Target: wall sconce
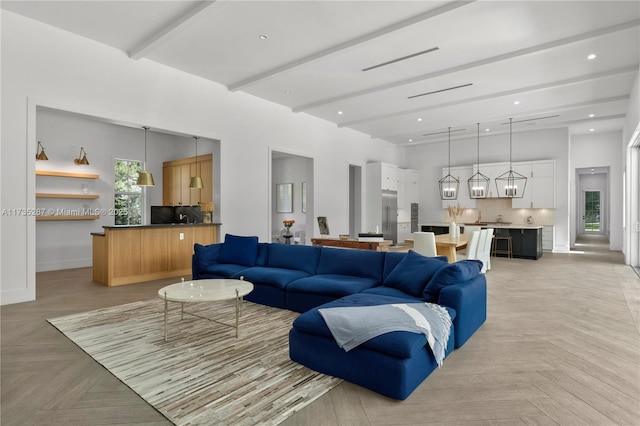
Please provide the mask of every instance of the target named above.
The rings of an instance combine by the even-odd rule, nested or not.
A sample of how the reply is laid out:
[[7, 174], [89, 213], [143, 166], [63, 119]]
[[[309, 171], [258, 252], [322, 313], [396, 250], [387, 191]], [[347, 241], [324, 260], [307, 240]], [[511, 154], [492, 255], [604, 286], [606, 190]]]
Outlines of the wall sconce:
[[74, 159], [74, 164], [79, 165], [89, 165], [89, 163], [86, 154], [83, 147], [81, 147], [80, 153], [78, 158]]
[[41, 160], [45, 161], [49, 159], [48, 158], [46, 154], [43, 146], [39, 140], [38, 142], [38, 146], [36, 156], [36, 160]]

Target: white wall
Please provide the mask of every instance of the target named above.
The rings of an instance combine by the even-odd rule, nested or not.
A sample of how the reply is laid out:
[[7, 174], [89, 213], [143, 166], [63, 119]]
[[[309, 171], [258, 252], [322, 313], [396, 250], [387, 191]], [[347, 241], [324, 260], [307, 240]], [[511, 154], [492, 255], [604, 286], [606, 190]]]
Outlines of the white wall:
[[630, 94], [630, 98], [626, 113], [625, 125], [623, 131], [622, 151], [624, 156], [623, 161], [626, 179], [625, 208], [625, 216], [626, 220], [623, 238], [623, 250], [625, 253], [625, 263], [633, 265], [640, 265], [640, 232], [635, 230], [636, 223], [640, 223], [640, 165], [638, 165], [638, 148], [631, 148], [630, 144], [636, 143], [634, 132], [640, 129], [640, 67]]
[[[568, 129], [564, 128], [522, 132], [514, 126], [512, 142], [512, 162], [556, 159], [556, 185], [555, 234], [554, 251], [569, 252], [569, 140]], [[439, 194], [438, 181], [441, 177], [442, 167], [447, 167], [448, 153], [447, 141], [406, 147], [405, 152], [405, 166], [420, 171], [420, 201], [419, 206], [420, 222], [436, 222], [443, 221], [445, 216]], [[509, 162], [509, 133], [496, 135], [481, 134], [480, 143], [480, 163]], [[451, 167], [477, 163], [477, 138], [451, 139]], [[484, 203], [505, 201], [496, 199], [483, 201]]]
[[[225, 204], [221, 214], [222, 232], [258, 235], [262, 242], [270, 239], [269, 213], [271, 193], [269, 185], [270, 158], [269, 145], [303, 152], [314, 159], [315, 214], [331, 217], [333, 226], [348, 230], [348, 162], [362, 163], [384, 159], [393, 163], [397, 162], [398, 150], [394, 145], [304, 114], [293, 114], [289, 109], [240, 92], [230, 92], [220, 85], [147, 60], [133, 61], [123, 52], [3, 10], [1, 16], [2, 67], [1, 71], [2, 123], [1, 167], [4, 178], [1, 183], [0, 208], [35, 207], [35, 166], [33, 160], [36, 146], [35, 105], [45, 104], [129, 123], [143, 124], [180, 133], [221, 140], [220, 198]], [[2, 304], [35, 299], [35, 219], [23, 216], [1, 216], [0, 295]]]
[[[623, 158], [621, 141], [622, 137], [622, 131], [611, 132], [581, 135], [571, 137], [571, 176], [576, 176], [576, 169], [595, 167], [609, 167], [609, 181], [607, 190], [608, 198], [610, 250], [622, 250], [623, 234], [623, 207], [623, 184]], [[578, 225], [577, 221], [578, 183], [571, 186], [571, 216], [572, 220], [571, 239], [571, 245], [574, 246]]]

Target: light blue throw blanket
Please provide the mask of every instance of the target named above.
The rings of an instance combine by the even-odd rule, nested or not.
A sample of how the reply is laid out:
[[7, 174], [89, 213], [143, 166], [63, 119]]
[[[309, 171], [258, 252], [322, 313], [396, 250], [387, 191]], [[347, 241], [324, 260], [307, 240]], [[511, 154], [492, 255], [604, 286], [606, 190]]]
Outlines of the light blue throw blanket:
[[424, 334], [439, 366], [441, 366], [444, 359], [451, 326], [451, 319], [449, 313], [440, 305], [429, 303], [403, 303], [361, 307], [339, 307], [318, 309], [326, 323], [338, 345], [346, 351], [348, 351], [377, 336], [394, 331], [406, 331]]

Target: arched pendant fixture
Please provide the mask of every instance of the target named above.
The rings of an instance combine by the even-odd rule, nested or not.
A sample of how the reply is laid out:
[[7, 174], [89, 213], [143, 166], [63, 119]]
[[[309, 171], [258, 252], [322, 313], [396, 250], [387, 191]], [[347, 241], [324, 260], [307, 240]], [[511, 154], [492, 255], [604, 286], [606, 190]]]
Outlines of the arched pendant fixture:
[[451, 175], [450, 158], [450, 154], [451, 150], [450, 146], [450, 142], [451, 126], [448, 129], [448, 174], [439, 181], [439, 185], [441, 200], [456, 200], [458, 196], [459, 184], [460, 186], [459, 180]]
[[198, 174], [198, 156], [197, 145], [199, 137], [195, 136], [194, 137], [194, 138], [196, 142], [196, 176], [191, 177], [190, 182], [189, 188], [192, 189], [201, 189], [204, 187], [202, 179]]
[[523, 198], [524, 192], [526, 187], [527, 179], [526, 177], [512, 169], [512, 118], [510, 118], [509, 126], [509, 161], [510, 169], [506, 172], [496, 178], [495, 179], [497, 193], [499, 198]]
[[149, 129], [148, 125], [143, 127], [145, 134], [144, 162], [143, 167], [143, 171], [139, 173], [136, 184], [138, 186], [154, 186], [154, 180], [152, 174], [146, 170], [147, 158], [147, 132]]
[[477, 123], [477, 170], [475, 174], [471, 176], [468, 180], [468, 185], [469, 197], [472, 199], [480, 199], [487, 198], [490, 182], [490, 178], [480, 172], [480, 127], [480, 123]]

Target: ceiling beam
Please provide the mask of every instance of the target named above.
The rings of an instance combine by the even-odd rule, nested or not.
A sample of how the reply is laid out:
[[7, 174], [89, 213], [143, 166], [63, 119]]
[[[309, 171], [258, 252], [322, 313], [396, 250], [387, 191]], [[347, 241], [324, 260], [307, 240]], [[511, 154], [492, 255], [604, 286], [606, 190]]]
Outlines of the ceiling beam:
[[243, 88], [279, 74], [337, 53], [352, 47], [372, 40], [415, 24], [446, 13], [475, 2], [477, 0], [467, 0], [463, 1], [454, 1], [437, 8], [412, 17], [361, 36], [298, 59], [234, 83], [228, 84], [228, 90], [233, 91], [243, 90]]
[[312, 102], [292, 108], [293, 112], [303, 112], [313, 108], [373, 93], [419, 82], [433, 78], [490, 64], [542, 51], [585, 40], [608, 34], [633, 28], [640, 26], [640, 19], [636, 19], [624, 23], [549, 42], [484, 59], [426, 74], [390, 83], [348, 93], [341, 95]]
[[159, 29], [142, 41], [129, 52], [130, 59], [138, 60], [146, 56], [172, 37], [185, 29], [188, 25], [192, 25], [195, 18], [208, 8], [214, 4], [215, 0], [210, 1], [203, 1], [199, 2], [185, 13]]
[[482, 101], [508, 96], [559, 87], [628, 73], [634, 73], [638, 71], [640, 64], [634, 64], [634, 65], [599, 73], [592, 74], [568, 79], [520, 88], [469, 98], [427, 106], [416, 108], [354, 120], [338, 123], [338, 127], [347, 127], [372, 121], [378, 121], [382, 119], [427, 111]]
[[[552, 106], [544, 108], [523, 111], [517, 114], [517, 118], [523, 118], [541, 114], [551, 114], [558, 111], [562, 111], [608, 103], [623, 101], [627, 101], [630, 99], [630, 95], [621, 95], [612, 97], [602, 98], [576, 103], [563, 105]], [[425, 137], [422, 136], [416, 136], [416, 133], [420, 133], [421, 135], [429, 129], [424, 129], [419, 132], [396, 134], [390, 135], [371, 135], [372, 138], [387, 140], [401, 138], [407, 140], [411, 138], [415, 141]], [[482, 123], [489, 123], [498, 122], [504, 120], [504, 117], [495, 117], [478, 120]], [[457, 123], [451, 126], [453, 127], [467, 127], [471, 128], [476, 122], [470, 124]], [[590, 120], [596, 119], [595, 117], [587, 119]]]

